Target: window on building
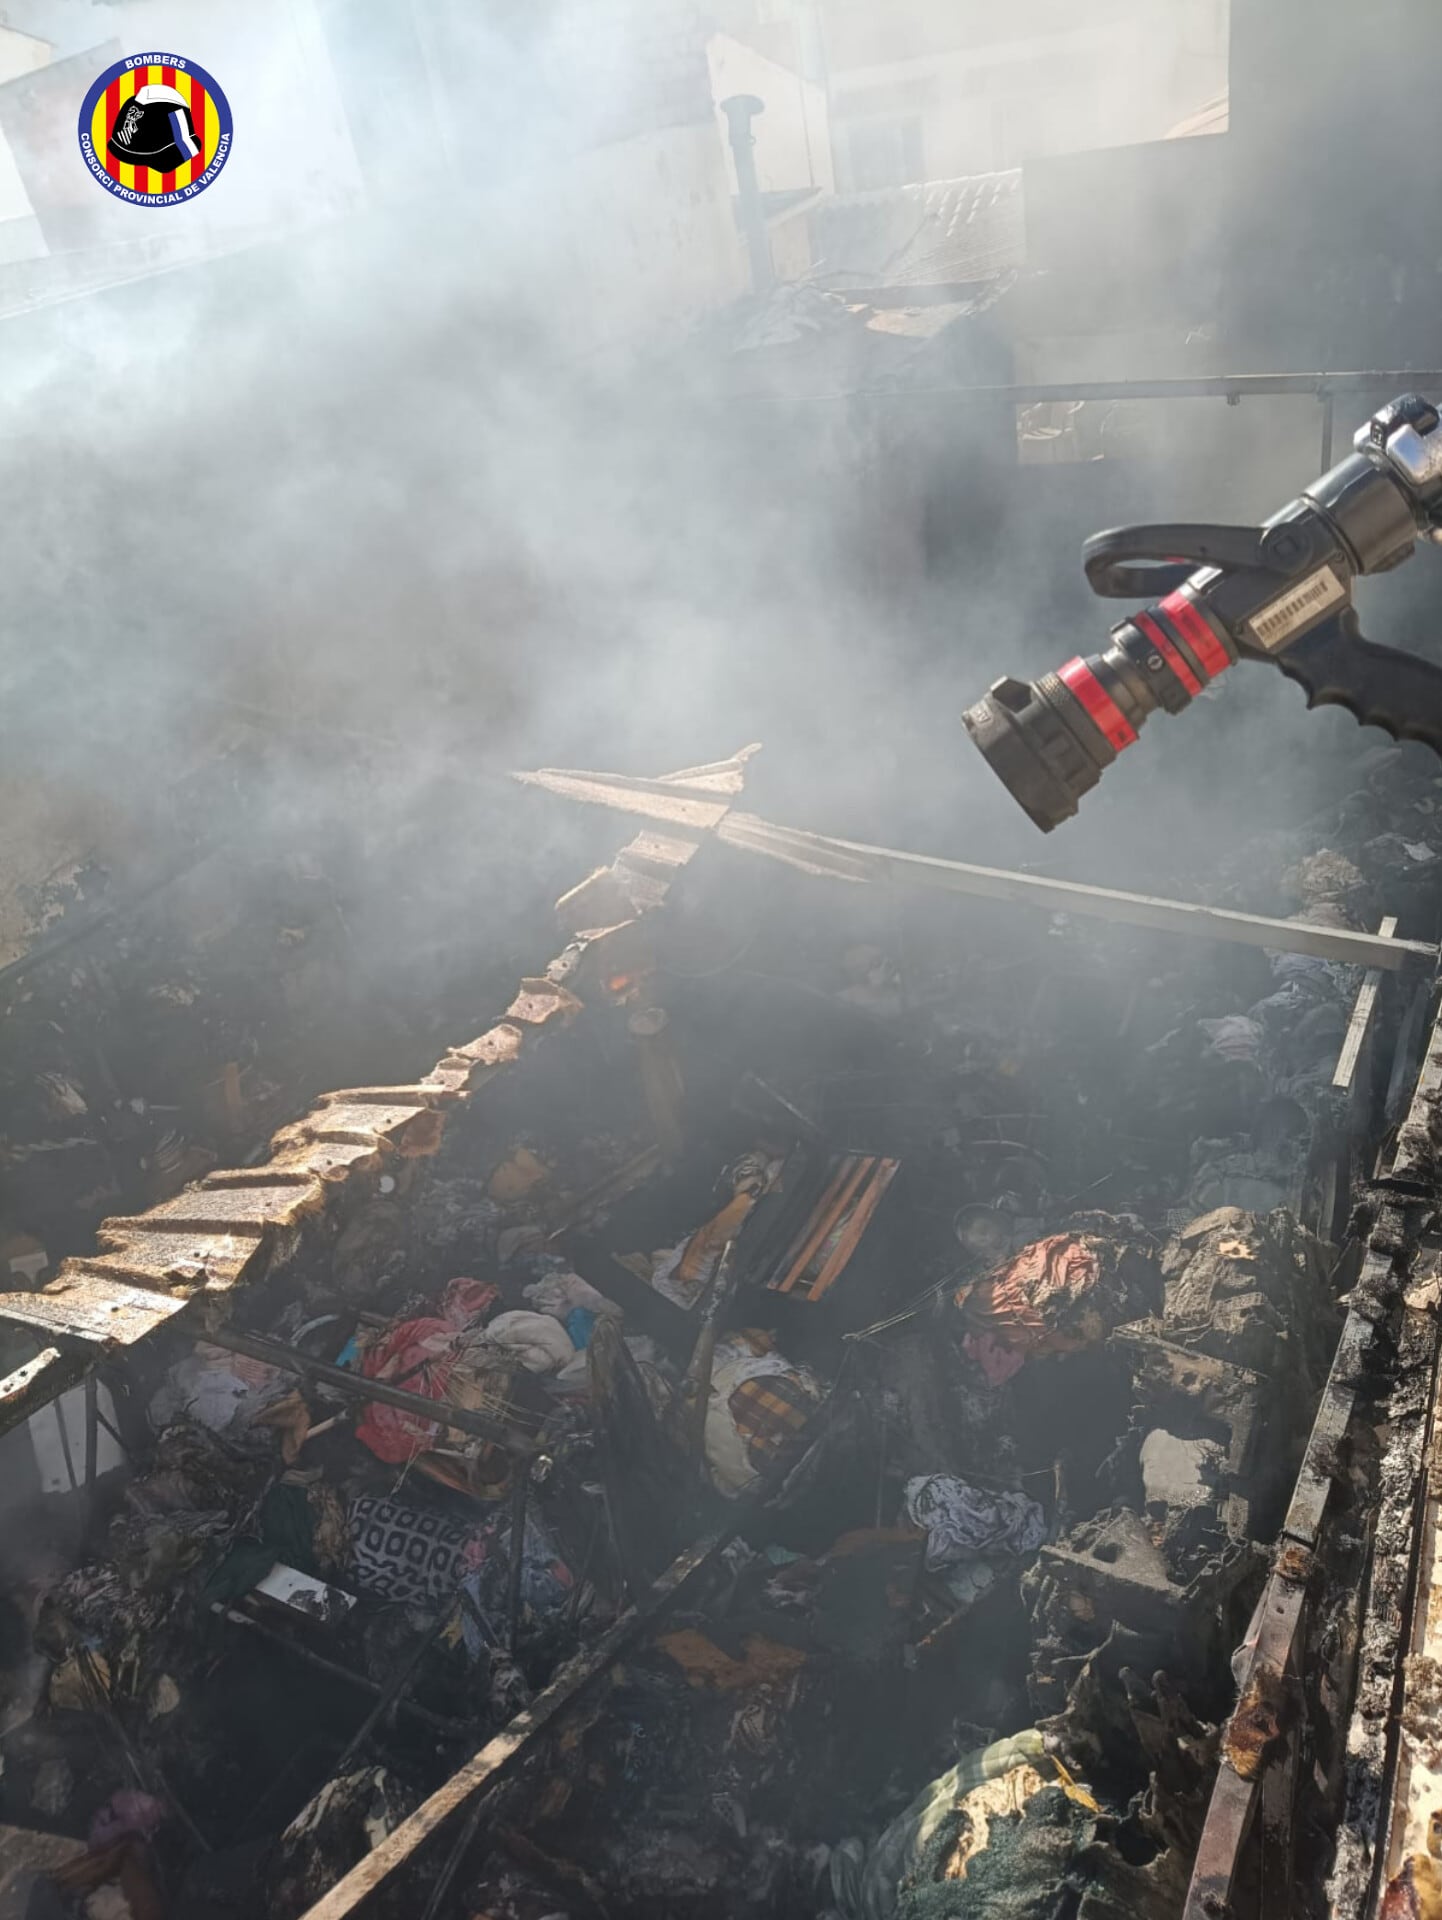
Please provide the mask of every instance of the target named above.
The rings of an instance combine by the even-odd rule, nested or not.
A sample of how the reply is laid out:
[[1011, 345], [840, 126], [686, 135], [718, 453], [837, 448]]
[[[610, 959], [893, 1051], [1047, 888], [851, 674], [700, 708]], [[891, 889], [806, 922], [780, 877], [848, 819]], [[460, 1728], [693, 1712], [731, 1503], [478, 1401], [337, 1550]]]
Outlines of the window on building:
[[903, 185], [925, 179], [921, 116], [912, 115], [888, 119], [857, 121], [846, 128], [842, 142], [844, 187], [852, 191], [866, 191]]

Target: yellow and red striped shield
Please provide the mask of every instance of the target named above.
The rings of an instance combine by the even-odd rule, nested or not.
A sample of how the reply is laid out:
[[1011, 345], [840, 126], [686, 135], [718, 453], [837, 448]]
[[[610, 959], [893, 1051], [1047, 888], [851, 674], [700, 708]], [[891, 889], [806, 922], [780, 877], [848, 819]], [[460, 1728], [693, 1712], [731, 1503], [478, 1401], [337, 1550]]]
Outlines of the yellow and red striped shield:
[[[228, 153], [231, 131], [229, 106], [214, 79], [193, 63], [158, 54], [153, 60], [119, 61], [98, 77], [86, 97], [80, 121], [81, 145], [95, 177], [123, 198], [163, 203], [168, 197], [188, 198], [214, 178]], [[188, 106], [198, 153], [172, 170], [124, 162], [109, 150], [110, 138], [130, 101], [147, 85], [173, 89]]]

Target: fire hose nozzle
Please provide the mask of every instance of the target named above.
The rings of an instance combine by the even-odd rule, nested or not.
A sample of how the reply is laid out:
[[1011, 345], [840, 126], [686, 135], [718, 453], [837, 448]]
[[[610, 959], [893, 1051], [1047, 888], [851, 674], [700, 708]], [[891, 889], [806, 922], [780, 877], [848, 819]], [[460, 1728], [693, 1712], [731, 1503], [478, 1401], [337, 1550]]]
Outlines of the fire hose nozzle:
[[1114, 628], [1109, 646], [1099, 654], [1073, 660], [1033, 682], [1002, 678], [963, 716], [967, 731], [994, 771], [1037, 826], [1048, 832], [1076, 814], [1080, 801], [1124, 749], [1134, 744], [1145, 721], [1156, 711], [1181, 712], [1209, 682], [1237, 660], [1237, 651], [1201, 610], [1192, 594], [1182, 589]]
[[1083, 562], [1093, 590], [1106, 597], [1162, 597], [1113, 628], [1109, 646], [1031, 681], [1002, 678], [963, 716], [967, 730], [989, 764], [1036, 825], [1049, 832], [1076, 813], [1080, 801], [1156, 710], [1178, 713], [1239, 658], [1269, 662], [1304, 688], [1310, 705], [1336, 704], [1397, 737], [1419, 739], [1442, 753], [1442, 669], [1423, 659], [1365, 642], [1358, 631], [1350, 597], [1354, 578], [1395, 567], [1442, 527], [1442, 417], [1431, 403], [1411, 393], [1382, 408], [1356, 436], [1353, 452], [1260, 527], [1177, 524], [1116, 529], [1087, 541]]

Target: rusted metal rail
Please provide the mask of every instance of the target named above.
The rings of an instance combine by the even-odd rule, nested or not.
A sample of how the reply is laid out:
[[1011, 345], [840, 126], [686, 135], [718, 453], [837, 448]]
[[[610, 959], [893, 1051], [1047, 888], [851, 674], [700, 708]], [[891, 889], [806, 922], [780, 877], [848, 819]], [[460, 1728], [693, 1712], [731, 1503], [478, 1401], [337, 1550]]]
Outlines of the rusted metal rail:
[[371, 1379], [300, 1352], [279, 1341], [227, 1326], [208, 1332], [209, 1343], [312, 1381], [355, 1403], [380, 1402], [441, 1426], [492, 1442], [519, 1458], [528, 1459], [540, 1452], [535, 1442], [503, 1421], [477, 1410], [456, 1406], [445, 1400], [414, 1394], [381, 1379]]
[[1219, 399], [1230, 405], [1257, 398], [1295, 397], [1315, 399], [1320, 406], [1320, 467], [1325, 472], [1334, 460], [1335, 399], [1342, 394], [1377, 396], [1420, 390], [1430, 394], [1442, 390], [1442, 370], [1391, 369], [1385, 370], [1231, 375], [969, 386], [953, 383], [899, 384], [883, 387], [852, 387], [811, 391], [773, 388], [742, 390], [730, 396], [738, 401], [783, 406], [885, 401], [894, 406], [910, 400], [1018, 408], [1031, 405]]
[[933, 383], [923, 386], [898, 385], [795, 394], [768, 389], [731, 396], [782, 403], [870, 397], [895, 401], [918, 395], [1023, 405], [1061, 402], [1217, 398], [1236, 403], [1248, 398], [1296, 396], [1324, 400], [1329, 396], [1442, 388], [1442, 370], [1391, 369], [1277, 374], [1248, 374], [989, 385]]

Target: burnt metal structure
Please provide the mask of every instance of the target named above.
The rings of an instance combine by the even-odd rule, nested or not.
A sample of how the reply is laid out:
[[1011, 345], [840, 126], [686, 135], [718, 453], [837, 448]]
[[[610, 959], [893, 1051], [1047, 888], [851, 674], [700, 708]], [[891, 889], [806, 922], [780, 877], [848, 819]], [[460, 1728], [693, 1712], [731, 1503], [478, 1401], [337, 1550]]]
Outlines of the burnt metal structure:
[[754, 155], [755, 137], [752, 131], [752, 121], [765, 111], [765, 102], [756, 95], [732, 95], [719, 103], [728, 124], [728, 137], [737, 179], [737, 220], [747, 242], [753, 292], [762, 296], [774, 286], [775, 279]]
[[[434, 1418], [437, 1402], [380, 1380], [372, 1380], [302, 1353], [280, 1341], [225, 1325], [210, 1332], [209, 1343], [320, 1384], [333, 1394], [357, 1404], [378, 1402], [410, 1413], [425, 1421]], [[452, 1406], [446, 1414], [447, 1426], [502, 1447], [514, 1457], [528, 1459], [539, 1453], [536, 1443], [503, 1422], [480, 1411]]]
[[[1391, 1788], [1398, 1752], [1398, 1713], [1416, 1609], [1430, 1600], [1419, 1578], [1415, 1530], [1425, 1439], [1431, 1425], [1441, 1328], [1434, 1301], [1417, 1298], [1417, 1284], [1436, 1247], [1428, 1238], [1442, 1191], [1442, 1021], [1438, 1017], [1394, 1153], [1371, 1187], [1372, 1220], [1364, 1255], [1261, 1600], [1237, 1668], [1238, 1689], [1185, 1904], [1184, 1920], [1216, 1920], [1239, 1912], [1233, 1899], [1251, 1847], [1269, 1843], [1281, 1818], [1290, 1827], [1298, 1754], [1306, 1729], [1306, 1685], [1299, 1661], [1337, 1520], [1353, 1427], [1380, 1410], [1389, 1436], [1367, 1548], [1366, 1598], [1360, 1634], [1356, 1697], [1342, 1770], [1344, 1799], [1330, 1898], [1337, 1920], [1358, 1920], [1376, 1910], [1395, 1807]], [[1258, 1834], [1258, 1813], [1270, 1797], [1276, 1806]], [[1292, 1909], [1289, 1894], [1266, 1911], [1279, 1916]]]

